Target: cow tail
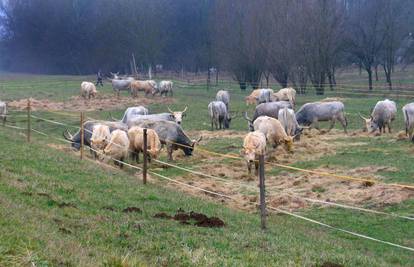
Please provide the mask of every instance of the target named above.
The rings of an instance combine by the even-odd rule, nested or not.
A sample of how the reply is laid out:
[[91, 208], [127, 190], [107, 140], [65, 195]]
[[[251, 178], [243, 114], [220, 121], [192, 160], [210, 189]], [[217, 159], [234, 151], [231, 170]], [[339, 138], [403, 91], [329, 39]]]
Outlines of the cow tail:
[[404, 109], [405, 125], [406, 136], [407, 135], [408, 135], [409, 119], [409, 118], [408, 114], [407, 109]]

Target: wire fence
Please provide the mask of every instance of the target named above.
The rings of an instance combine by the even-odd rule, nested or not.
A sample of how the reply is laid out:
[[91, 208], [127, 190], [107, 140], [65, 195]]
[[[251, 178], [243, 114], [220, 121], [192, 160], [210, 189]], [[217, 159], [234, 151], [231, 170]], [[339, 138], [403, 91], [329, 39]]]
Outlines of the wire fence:
[[[302, 196], [285, 189], [274, 191], [277, 188], [270, 188], [267, 195], [269, 196], [285, 194], [292, 197], [299, 198], [314, 204], [330, 206], [366, 213], [375, 214], [379, 216], [383, 216], [410, 221], [414, 221], [413, 217], [392, 213], [359, 207], [331, 201], [325, 201]], [[78, 127], [64, 122], [41, 117], [37, 115], [30, 114], [30, 107], [27, 115], [27, 127], [5, 124], [6, 127], [15, 130], [26, 131], [29, 136], [31, 131], [47, 138], [48, 141], [52, 139], [67, 144], [73, 143], [60, 137], [55, 136], [55, 128], [42, 127], [42, 131], [34, 127], [29, 122], [33, 118], [56, 127], [71, 127], [80, 130], [84, 126], [81, 122]], [[363, 234], [333, 226], [281, 208], [267, 205], [268, 210], [289, 215], [295, 218], [333, 230], [361, 238], [410, 251], [414, 251], [414, 248], [379, 239]], [[257, 186], [235, 180], [230, 177], [218, 177], [214, 175], [200, 171], [195, 170], [172, 163], [163, 161], [159, 159], [153, 159], [156, 163], [189, 173], [199, 177], [215, 180], [233, 187], [238, 187], [252, 190], [249, 192], [257, 192]], [[330, 173], [304, 169], [272, 162], [266, 162], [267, 165], [289, 170], [315, 174], [341, 180], [345, 179], [355, 182], [368, 182], [380, 184], [385, 186], [396, 187], [410, 190], [414, 189], [414, 185], [391, 184], [380, 182], [374, 179], [365, 179], [357, 177], [347, 176]], [[191, 184], [187, 181], [182, 181], [177, 177], [169, 177], [149, 168], [148, 173], [163, 180], [191, 189], [231, 200], [242, 204], [240, 199], [228, 194], [214, 191], [208, 188]], [[201, 153], [208, 153], [215, 156], [227, 158], [235, 160], [244, 160], [239, 156], [231, 154], [214, 152], [200, 146], [194, 148]], [[102, 155], [108, 159], [142, 172], [145, 170], [141, 167], [115, 158], [109, 157], [101, 151], [88, 147], [91, 151]], [[243, 201], [255, 205], [260, 205], [260, 203], [248, 199]], [[162, 141], [182, 147], [184, 145], [165, 140]], [[26, 116], [21, 114], [16, 114], [16, 118]], [[91, 134], [93, 133], [87, 129], [83, 129]], [[53, 132], [47, 132], [48, 129], [53, 129]], [[75, 117], [79, 118], [82, 116], [71, 116]]]

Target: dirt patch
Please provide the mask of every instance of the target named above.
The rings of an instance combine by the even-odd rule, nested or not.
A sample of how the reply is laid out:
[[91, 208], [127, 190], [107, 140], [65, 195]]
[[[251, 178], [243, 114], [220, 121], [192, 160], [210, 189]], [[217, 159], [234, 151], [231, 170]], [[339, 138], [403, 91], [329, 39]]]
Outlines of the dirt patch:
[[63, 227], [59, 227], [59, 231], [65, 234], [72, 234], [72, 231], [68, 229]]
[[167, 219], [171, 219], [173, 218], [169, 215], [163, 212], [159, 213], [158, 213], [153, 216], [154, 218]]
[[77, 206], [73, 203], [62, 202], [57, 204], [59, 208], [71, 207], [72, 208], [77, 208]]
[[[147, 106], [154, 103], [165, 104], [171, 104], [175, 102], [174, 98], [158, 97], [150, 97], [148, 98], [141, 96], [137, 98], [133, 98], [128, 96], [122, 96], [118, 98], [114, 95], [110, 94], [102, 94], [93, 99], [86, 100], [79, 96], [72, 96], [69, 100], [62, 102], [56, 102], [46, 99], [41, 99], [41, 100], [30, 98], [31, 102], [31, 107], [33, 111], [42, 110], [47, 110], [58, 111], [62, 110], [71, 111], [77, 111], [81, 110], [85, 111], [104, 110], [111, 110], [123, 108], [130, 106], [142, 105]], [[21, 110], [25, 110], [27, 106], [27, 99], [20, 99], [8, 103], [9, 107]]]
[[124, 209], [123, 208], [122, 212], [127, 213], [137, 212], [138, 213], [142, 213], [142, 210], [140, 208], [136, 207], [128, 207]]
[[177, 211], [177, 213], [173, 216], [171, 216], [163, 212], [162, 213], [158, 213], [153, 216], [155, 218], [168, 219], [172, 219], [177, 221], [181, 223], [182, 224], [192, 225], [200, 227], [210, 227], [208, 228], [224, 227], [225, 225], [224, 220], [223, 222], [220, 218], [214, 217], [209, 217], [204, 214], [195, 212], [192, 211], [188, 213], [181, 209]]

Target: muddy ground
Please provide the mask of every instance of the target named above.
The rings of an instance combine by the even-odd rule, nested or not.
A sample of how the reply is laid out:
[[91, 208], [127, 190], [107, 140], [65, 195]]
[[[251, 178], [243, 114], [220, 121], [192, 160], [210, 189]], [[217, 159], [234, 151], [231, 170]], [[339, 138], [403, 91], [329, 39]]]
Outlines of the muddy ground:
[[[125, 107], [141, 105], [147, 106], [151, 104], [161, 103], [162, 104], [172, 104], [175, 100], [169, 97], [161, 97], [157, 96], [153, 97], [144, 97], [143, 95], [139, 95], [136, 99], [129, 96], [121, 96], [118, 98], [113, 94], [98, 94], [94, 99], [87, 100], [79, 96], [72, 96], [69, 100], [62, 102], [56, 102], [46, 99], [39, 100], [31, 98], [31, 108], [35, 111], [45, 110], [56, 111], [78, 111], [111, 110], [125, 108]], [[20, 99], [8, 103], [8, 106], [15, 109], [22, 110], [26, 109], [27, 105], [27, 99]]]

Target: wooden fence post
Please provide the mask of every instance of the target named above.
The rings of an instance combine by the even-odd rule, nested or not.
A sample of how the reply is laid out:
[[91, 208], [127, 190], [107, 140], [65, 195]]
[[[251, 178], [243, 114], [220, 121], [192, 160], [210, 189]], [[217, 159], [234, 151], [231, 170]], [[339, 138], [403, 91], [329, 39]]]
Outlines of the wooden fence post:
[[31, 142], [31, 102], [30, 97], [27, 101], [27, 142]]
[[84, 114], [82, 111], [80, 114], [80, 132], [81, 136], [80, 145], [80, 157], [81, 161], [83, 159], [84, 149]]
[[262, 229], [266, 229], [266, 209], [265, 190], [265, 175], [264, 164], [265, 160], [264, 159], [264, 155], [260, 155], [259, 158], [259, 176], [260, 196], [260, 203], [261, 223], [261, 227]]
[[147, 130], [145, 127], [143, 130], [143, 164], [143, 184], [146, 184], [147, 180], [147, 156], [148, 158], [147, 151]]

